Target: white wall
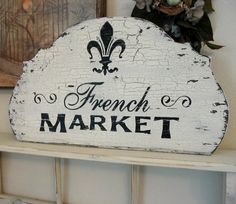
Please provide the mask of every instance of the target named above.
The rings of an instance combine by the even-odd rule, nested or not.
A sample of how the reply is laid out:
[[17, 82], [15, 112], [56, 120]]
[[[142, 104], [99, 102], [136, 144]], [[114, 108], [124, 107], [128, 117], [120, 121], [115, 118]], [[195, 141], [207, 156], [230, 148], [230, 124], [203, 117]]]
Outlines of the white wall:
[[[142, 198], [144, 204], [164, 203], [167, 204], [179, 203], [198, 204], [222, 204], [222, 193], [223, 175], [219, 173], [151, 167], [146, 167], [142, 169], [142, 181], [143, 187], [141, 191]], [[64, 177], [64, 186], [65, 200], [70, 203], [97, 204], [126, 204], [130, 203], [130, 166], [126, 165], [111, 164], [70, 160], [65, 160]], [[236, 25], [235, 21], [236, 17], [236, 0], [214, 0], [213, 4], [216, 11], [211, 17], [214, 30], [216, 43], [225, 45], [225, 48], [217, 51], [205, 51], [213, 57], [213, 64], [212, 69], [218, 81], [224, 90], [226, 96], [230, 107], [230, 120], [227, 133], [219, 148], [236, 148], [236, 137], [233, 136], [236, 131], [236, 92], [236, 69], [234, 66], [236, 62]], [[53, 159], [49, 158], [19, 155], [3, 153], [3, 174], [4, 190], [9, 193], [26, 195], [29, 196], [54, 200], [54, 196], [53, 163]], [[8, 117], [8, 103], [12, 90], [10, 89], [0, 89], [0, 132], [11, 132]], [[129, 16], [134, 3], [132, 0], [107, 0], [108, 10], [108, 16]]]

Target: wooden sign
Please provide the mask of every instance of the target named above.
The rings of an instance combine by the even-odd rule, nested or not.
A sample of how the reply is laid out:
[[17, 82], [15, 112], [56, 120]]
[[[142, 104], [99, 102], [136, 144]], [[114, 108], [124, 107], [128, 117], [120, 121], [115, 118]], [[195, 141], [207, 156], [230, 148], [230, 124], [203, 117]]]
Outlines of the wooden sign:
[[189, 45], [176, 43], [152, 23], [136, 19], [118, 17], [120, 18], [105, 18], [86, 21], [69, 29], [55, 41], [52, 47], [40, 50], [34, 58], [24, 64], [24, 72], [14, 90], [10, 105], [10, 122], [18, 140], [48, 143], [75, 144], [89, 146], [126, 149], [139, 149], [149, 151], [162, 151], [201, 154], [209, 154], [214, 151], [221, 141], [226, 129], [228, 117], [227, 103], [221, 89], [215, 80], [210, 67], [210, 59], [193, 51]]

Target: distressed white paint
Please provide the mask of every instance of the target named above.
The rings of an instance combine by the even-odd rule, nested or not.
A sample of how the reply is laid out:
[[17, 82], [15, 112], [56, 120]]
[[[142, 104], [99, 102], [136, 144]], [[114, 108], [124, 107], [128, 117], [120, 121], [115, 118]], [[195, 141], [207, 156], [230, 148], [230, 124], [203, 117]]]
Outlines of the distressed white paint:
[[[10, 118], [12, 127], [18, 140], [48, 143], [61, 143], [110, 147], [139, 149], [155, 151], [162, 151], [187, 153], [210, 154], [218, 146], [222, 139], [226, 129], [228, 109], [224, 96], [211, 71], [209, 58], [200, 55], [193, 51], [188, 44], [179, 44], [174, 42], [163, 32], [157, 27], [151, 23], [131, 18], [120, 18], [105, 18], [88, 21], [68, 29], [63, 36], [58, 39], [51, 48], [39, 51], [35, 58], [25, 63], [24, 72], [14, 91], [10, 106]], [[140, 110], [136, 112], [104, 111], [98, 108], [93, 112], [91, 105], [87, 104], [82, 108], [75, 110], [68, 110], [64, 105], [64, 100], [68, 94], [72, 93], [69, 103], [75, 103], [77, 99], [75, 94], [77, 86], [90, 82], [104, 82], [94, 89], [95, 98], [100, 99], [123, 100], [127, 102], [134, 100], [139, 101], [149, 86], [150, 88], [146, 96], [150, 108], [146, 113]], [[102, 27], [108, 20], [114, 31], [114, 40], [121, 39], [126, 43], [126, 48], [120, 59], [119, 57], [120, 47], [115, 48], [111, 56], [112, 63], [109, 64], [110, 68], [118, 67], [118, 71], [104, 75], [92, 71], [95, 67], [99, 69], [103, 66], [99, 62], [101, 58], [98, 51], [92, 47], [93, 60], [86, 49], [89, 42], [98, 38]], [[101, 131], [99, 127], [94, 130], [82, 130], [75, 126], [73, 130], [69, 128], [76, 114], [82, 115], [85, 124], [90, 126], [90, 115], [102, 115], [107, 119], [104, 125], [107, 131]], [[65, 122], [68, 133], [60, 133], [58, 129], [56, 133], [48, 131], [47, 124], [44, 132], [40, 131], [41, 113], [49, 113], [50, 121], [54, 124], [58, 114], [66, 114]], [[177, 117], [180, 121], [170, 121], [171, 139], [161, 138], [162, 132], [162, 120], [154, 121], [154, 117]], [[116, 116], [120, 119], [124, 116], [130, 116], [125, 122], [132, 132], [125, 132], [121, 127], [117, 127], [117, 132], [111, 132], [111, 116]], [[145, 124], [140, 126], [142, 130], [150, 130], [152, 134], [135, 133], [135, 116], [151, 117], [151, 120], [141, 119]], [[54, 104], [47, 103], [45, 99], [50, 100], [51, 94], [56, 94], [57, 100]], [[41, 103], [35, 104], [34, 97], [38, 94], [42, 94]], [[166, 95], [170, 97], [171, 101], [165, 105], [160, 101]], [[186, 108], [182, 102], [186, 97], [191, 100], [191, 105]], [[175, 105], [166, 107], [171, 104]]]

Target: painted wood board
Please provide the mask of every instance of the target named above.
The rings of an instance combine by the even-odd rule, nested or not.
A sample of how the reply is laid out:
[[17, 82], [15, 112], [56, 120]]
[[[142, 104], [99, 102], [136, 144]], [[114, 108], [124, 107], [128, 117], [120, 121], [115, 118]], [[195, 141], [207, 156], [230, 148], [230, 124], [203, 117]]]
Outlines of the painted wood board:
[[153, 166], [189, 169], [202, 170], [224, 172], [236, 172], [236, 151], [218, 148], [213, 155], [209, 156], [195, 155], [184, 154], [166, 153], [158, 152], [136, 151], [125, 150], [84, 147], [74, 145], [52, 144], [44, 144], [28, 142], [19, 142], [15, 139], [13, 134], [4, 133], [0, 133], [0, 151], [5, 152], [20, 154], [25, 154], [49, 157], [53, 157], [69, 159], [73, 159], [91, 161], [95, 161], [113, 163], [130, 164], [134, 165]]
[[189, 44], [182, 44], [176, 43], [165, 34], [160, 28], [149, 22], [132, 18], [116, 17], [118, 18], [104, 18], [86, 21], [69, 29], [55, 41], [52, 47], [40, 50], [34, 58], [24, 63], [24, 71], [14, 90], [10, 105], [10, 120], [12, 128], [18, 140], [35, 142], [73, 144], [85, 146], [152, 151], [159, 151], [198, 154], [210, 154], [217, 148], [223, 137], [227, 126], [228, 114], [227, 102], [219, 85], [215, 80], [210, 67], [211, 59], [200, 55], [192, 50]]

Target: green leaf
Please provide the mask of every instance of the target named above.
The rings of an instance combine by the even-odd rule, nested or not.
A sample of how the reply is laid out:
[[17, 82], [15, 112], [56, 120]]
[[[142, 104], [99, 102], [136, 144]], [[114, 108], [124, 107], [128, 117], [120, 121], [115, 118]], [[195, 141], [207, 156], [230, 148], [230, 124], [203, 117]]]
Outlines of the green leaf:
[[204, 11], [208, 13], [214, 12], [214, 10], [212, 6], [212, 1], [210, 0], [205, 0]]
[[225, 46], [214, 44], [209, 42], [205, 42], [207, 46], [211, 49], [219, 49]]
[[151, 12], [147, 12], [145, 8], [144, 9], [140, 9], [136, 6], [135, 6], [132, 12], [131, 16], [134, 17], [135, 17], [147, 20], [151, 22], [152, 22], [160, 27], [164, 27], [163, 26], [164, 21], [162, 15], [159, 15], [159, 12], [155, 11], [156, 10], [151, 10]]
[[213, 38], [213, 32], [210, 20], [207, 14], [205, 13], [198, 23], [195, 27], [196, 27], [204, 42], [205, 41], [211, 41], [215, 40]]
[[197, 28], [195, 27], [190, 23], [186, 21], [179, 20], [178, 22], [177, 20], [177, 25], [181, 26], [185, 28], [194, 29], [192, 30], [197, 30]]
[[139, 9], [136, 5], [133, 10], [131, 15], [132, 17], [136, 17], [145, 19], [145, 18], [147, 14], [147, 12], [145, 8], [143, 9]]

